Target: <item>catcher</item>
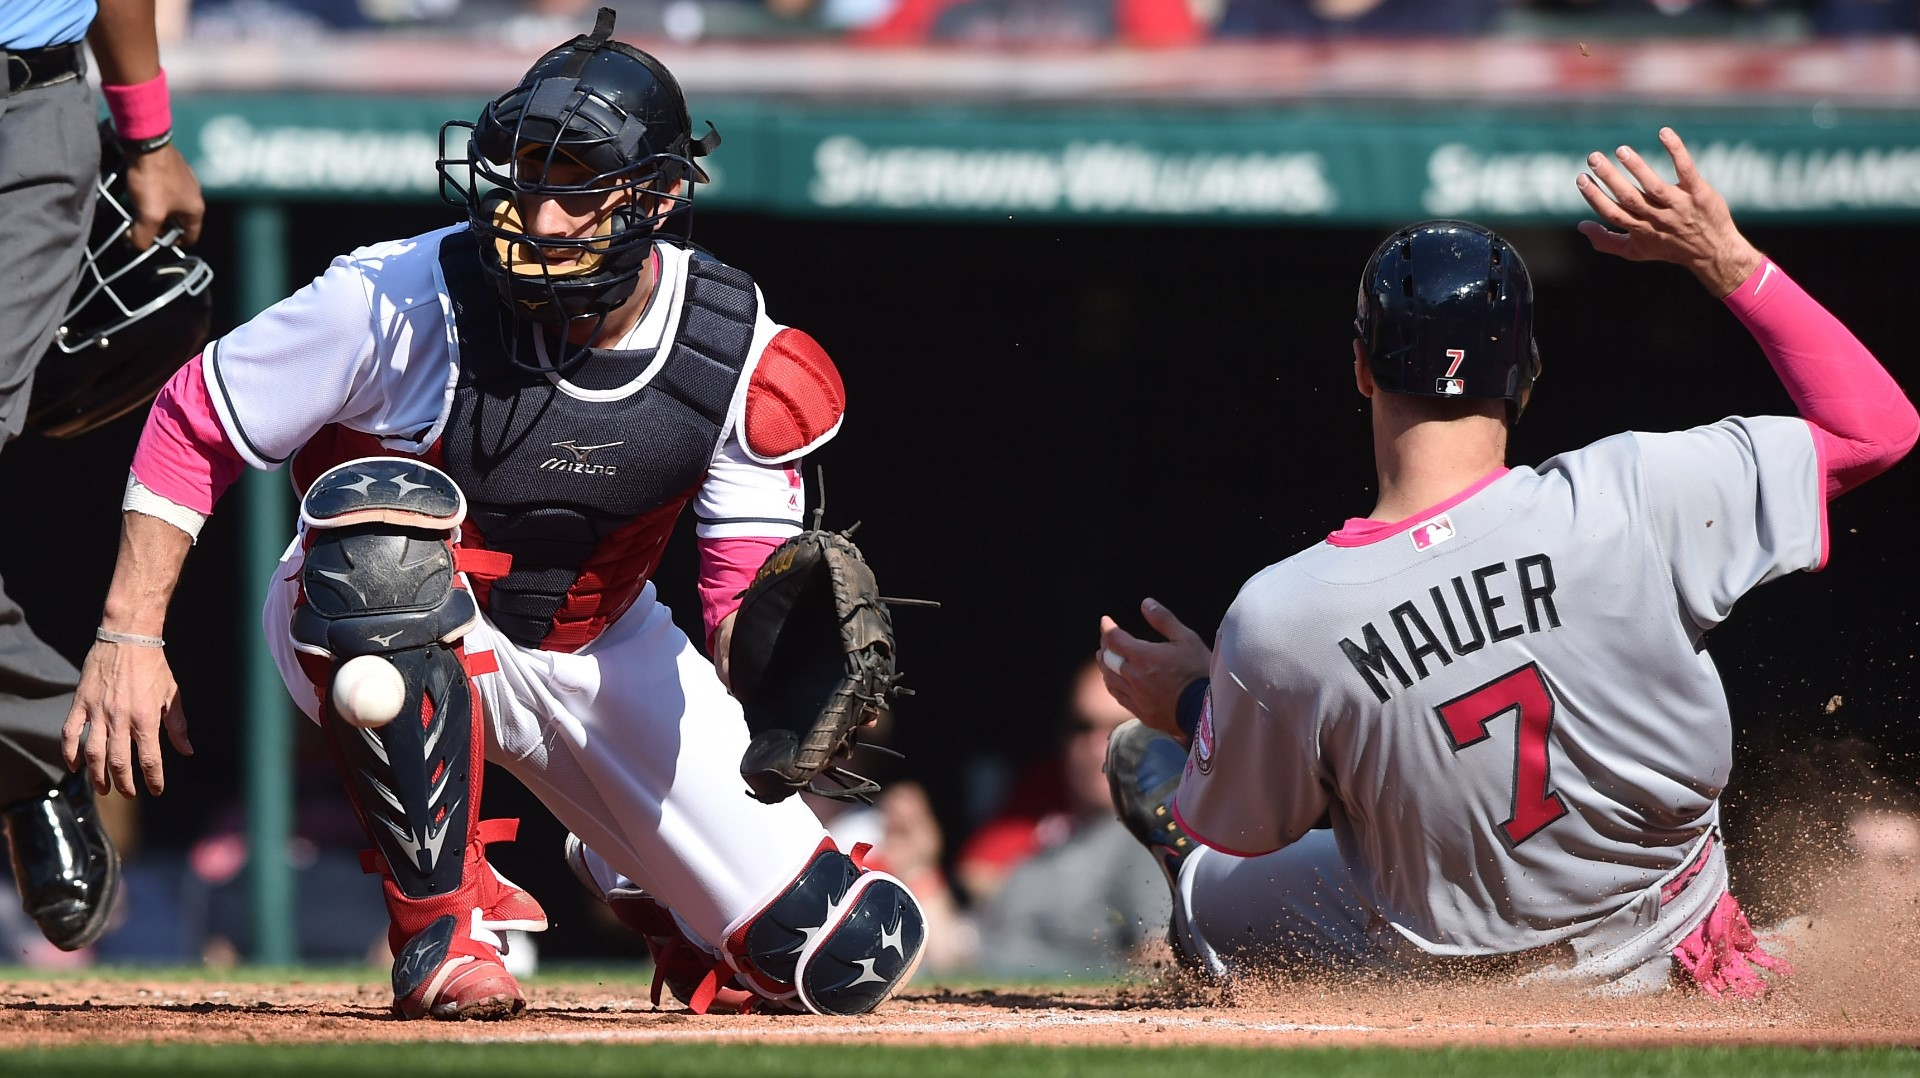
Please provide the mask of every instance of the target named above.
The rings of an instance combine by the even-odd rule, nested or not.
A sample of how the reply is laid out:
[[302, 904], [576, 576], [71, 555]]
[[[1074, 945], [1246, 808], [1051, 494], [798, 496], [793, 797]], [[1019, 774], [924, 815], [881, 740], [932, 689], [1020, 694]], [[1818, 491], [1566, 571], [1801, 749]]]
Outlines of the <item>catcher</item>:
[[[691, 501], [696, 515], [706, 636], [726, 656], [739, 594], [781, 543], [801, 531], [800, 459], [838, 431], [845, 395], [832, 361], [808, 335], [772, 322], [750, 277], [685, 245], [695, 186], [717, 134], [695, 138], [681, 88], [656, 58], [612, 39], [613, 13], [603, 8], [594, 31], [551, 50], [474, 122], [446, 126], [458, 148], [439, 165], [465, 223], [343, 256], [313, 283], [212, 344], [170, 380], [150, 414], [126, 493], [122, 546], [102, 623], [64, 732], [67, 762], [131, 796], [137, 760], [152, 794], [163, 789], [159, 730], [187, 753], [186, 725], [161, 641], [166, 608], [193, 536], [242, 467], [290, 466], [302, 499], [298, 535], [273, 577], [264, 626], [289, 691], [324, 731], [370, 844], [390, 915], [395, 1010], [405, 1017], [486, 1018], [517, 1014], [525, 1000], [500, 959], [502, 930], [545, 928], [540, 905], [488, 865], [483, 845], [512, 837], [515, 822], [480, 819], [483, 757], [508, 768], [573, 832], [568, 860], [624, 921], [646, 936], [663, 980], [694, 1009], [770, 1005], [845, 1016], [873, 1010], [910, 976], [924, 943], [924, 915], [905, 885], [836, 847], [800, 800], [778, 797], [828, 764], [814, 755], [772, 761], [782, 788], [742, 782], [750, 735], [740, 705], [657, 600], [651, 578], [676, 519]], [[740, 666], [756, 697], [792, 703], [809, 654], [755, 621], [740, 627], [756, 658]], [[832, 708], [821, 744], [835, 747], [892, 685], [888, 670], [856, 693], [863, 709]], [[763, 573], [763, 592], [780, 595], [780, 558]]]

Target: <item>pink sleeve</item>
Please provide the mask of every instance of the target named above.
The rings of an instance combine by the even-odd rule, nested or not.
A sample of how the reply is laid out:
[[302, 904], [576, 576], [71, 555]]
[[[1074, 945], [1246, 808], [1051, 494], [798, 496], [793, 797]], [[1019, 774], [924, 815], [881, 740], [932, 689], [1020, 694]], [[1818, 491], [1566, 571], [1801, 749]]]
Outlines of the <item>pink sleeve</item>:
[[779, 537], [746, 536], [696, 539], [700, 555], [700, 572], [698, 588], [702, 606], [706, 642], [710, 652], [714, 632], [721, 621], [738, 607], [740, 594], [749, 584], [772, 550], [785, 540]]
[[136, 479], [154, 493], [201, 514], [210, 514], [216, 501], [239, 476], [245, 466], [215, 414], [199, 355], [182, 367], [162, 388], [152, 407], [133, 458], [132, 471]]
[[1724, 301], [1760, 344], [1801, 415], [1811, 426], [1824, 473], [1826, 498], [1830, 500], [1892, 466], [1912, 448], [1920, 431], [1920, 415], [1890, 374], [1844, 325], [1768, 260]]

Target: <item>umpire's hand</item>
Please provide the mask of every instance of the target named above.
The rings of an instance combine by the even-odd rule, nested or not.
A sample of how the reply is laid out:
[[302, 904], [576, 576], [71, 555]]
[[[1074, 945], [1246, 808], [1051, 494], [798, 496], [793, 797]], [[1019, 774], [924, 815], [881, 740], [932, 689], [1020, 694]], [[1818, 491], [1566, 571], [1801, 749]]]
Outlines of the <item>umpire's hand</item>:
[[170, 144], [154, 152], [132, 156], [127, 167], [127, 184], [135, 218], [129, 237], [137, 248], [145, 250], [165, 231], [169, 220], [180, 227], [179, 245], [192, 245], [199, 239], [205, 210], [204, 198], [198, 180], [177, 146]]
[[1598, 150], [1586, 159], [1593, 175], [1579, 174], [1575, 185], [1603, 223], [1583, 220], [1578, 227], [1597, 250], [1631, 260], [1668, 262], [1688, 268], [1718, 298], [1725, 298], [1762, 265], [1763, 257], [1735, 226], [1725, 199], [1700, 175], [1684, 143], [1672, 128], [1661, 128], [1658, 138], [1673, 161], [1677, 181], [1668, 184], [1633, 148], [1622, 145], [1614, 153], [1625, 173]]
[[1148, 625], [1167, 638], [1164, 642], [1139, 639], [1120, 628], [1111, 617], [1103, 616], [1100, 621], [1100, 647], [1098, 658], [1106, 687], [1119, 703], [1149, 726], [1186, 742], [1186, 737], [1177, 724], [1176, 711], [1180, 693], [1197, 679], [1208, 676], [1212, 658], [1210, 646], [1155, 599], [1143, 599], [1140, 610]]

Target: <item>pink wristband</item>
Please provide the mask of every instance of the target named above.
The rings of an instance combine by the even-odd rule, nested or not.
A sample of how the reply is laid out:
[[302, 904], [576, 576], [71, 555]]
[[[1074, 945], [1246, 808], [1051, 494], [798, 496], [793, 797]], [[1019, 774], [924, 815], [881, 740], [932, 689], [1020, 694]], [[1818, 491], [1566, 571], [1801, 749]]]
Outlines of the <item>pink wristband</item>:
[[154, 78], [136, 85], [102, 85], [102, 91], [118, 137], [124, 140], [135, 141], [154, 138], [171, 130], [172, 122], [165, 72], [163, 68]]

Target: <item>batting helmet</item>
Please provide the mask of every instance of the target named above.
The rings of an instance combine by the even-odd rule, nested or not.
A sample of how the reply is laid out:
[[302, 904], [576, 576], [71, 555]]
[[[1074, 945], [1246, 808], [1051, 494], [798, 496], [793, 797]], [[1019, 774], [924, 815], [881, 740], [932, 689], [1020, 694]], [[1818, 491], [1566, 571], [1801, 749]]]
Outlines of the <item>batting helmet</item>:
[[36, 370], [26, 428], [52, 437], [69, 438], [85, 433], [151, 401], [172, 374], [206, 343], [211, 323], [213, 270], [201, 259], [184, 253], [177, 245], [178, 227], [165, 232], [143, 251], [130, 239], [134, 218], [126, 186], [124, 158], [110, 126], [101, 125], [101, 170], [90, 236], [77, 283], [55, 337]]
[[[612, 38], [614, 11], [601, 7], [594, 30], [542, 55], [513, 90], [486, 104], [477, 122], [452, 121], [442, 127], [439, 169], [443, 199], [466, 211], [488, 273], [515, 315], [559, 327], [582, 318], [603, 317], [631, 297], [657, 237], [685, 238], [693, 202], [691, 185], [680, 193], [680, 181], [706, 182], [707, 176], [692, 160], [709, 153], [720, 143], [717, 131], [692, 139], [689, 112], [680, 86], [657, 58]], [[526, 197], [606, 196], [621, 192], [632, 194], [610, 212], [592, 237], [529, 239], [521, 214]], [[467, 131], [465, 155], [447, 155], [448, 132]], [[569, 165], [566, 183], [551, 178], [555, 164]], [[454, 177], [448, 166], [464, 167], [464, 176]], [[564, 252], [566, 257], [550, 261], [549, 252]]]
[[1462, 220], [1434, 220], [1402, 228], [1382, 243], [1370, 258], [1360, 280], [1356, 324], [1376, 385], [1391, 392], [1432, 397], [1508, 401], [1516, 418], [1526, 392], [1539, 375], [1540, 363], [1532, 334], [1533, 289], [1526, 266], [1513, 246], [1491, 230]]

